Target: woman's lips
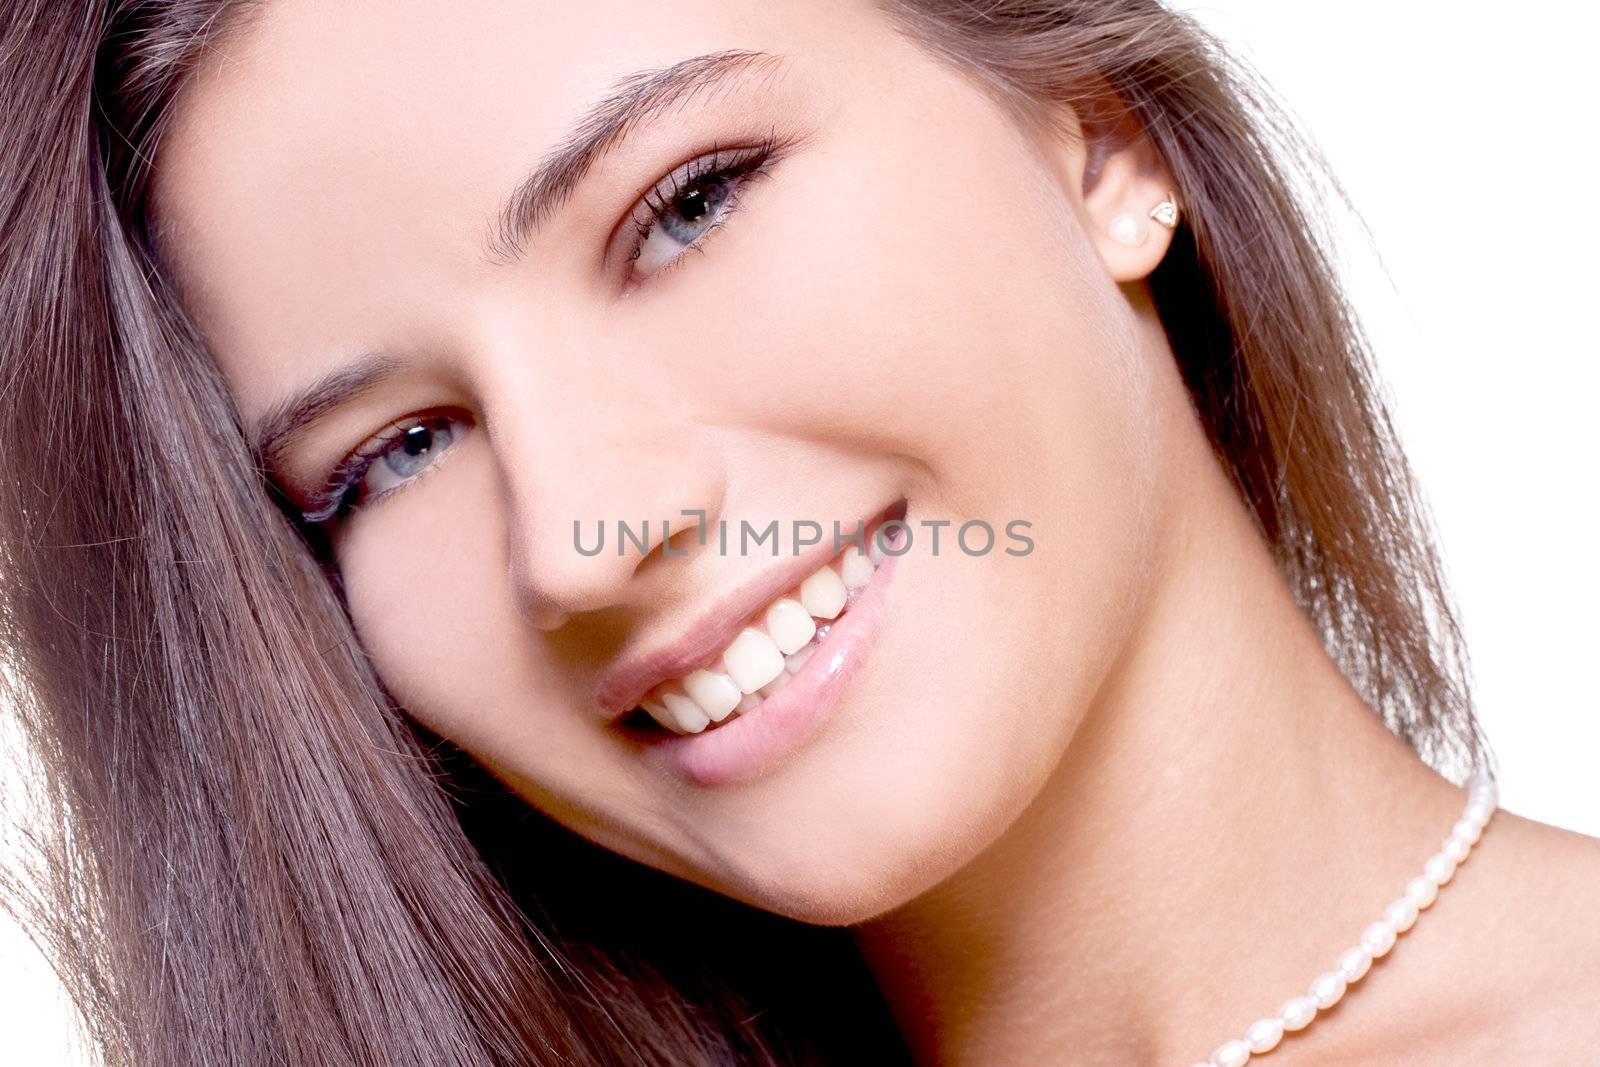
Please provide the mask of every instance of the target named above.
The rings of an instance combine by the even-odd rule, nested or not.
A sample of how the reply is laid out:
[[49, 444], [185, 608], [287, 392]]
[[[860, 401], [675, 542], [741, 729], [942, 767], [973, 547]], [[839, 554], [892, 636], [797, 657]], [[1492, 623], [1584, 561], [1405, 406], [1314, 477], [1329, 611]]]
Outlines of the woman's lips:
[[[606, 722], [623, 725], [641, 705], [666, 728], [688, 733], [722, 721], [754, 683], [762, 686], [777, 675], [782, 659], [811, 637], [808, 626], [814, 616], [817, 627], [831, 622], [846, 602], [847, 592], [864, 582], [859, 573], [865, 561], [839, 551], [845, 530], [831, 543], [821, 542], [810, 551], [765, 569], [706, 611], [673, 642], [616, 662], [602, 674], [595, 698]], [[902, 497], [863, 523], [869, 546], [884, 523], [904, 516], [906, 502]], [[731, 687], [730, 677], [746, 684]]]
[[866, 584], [850, 591], [844, 610], [826, 625], [826, 633], [812, 645], [800, 668], [757, 704], [697, 733], [678, 734], [660, 730], [649, 736], [644, 755], [656, 764], [696, 785], [711, 787], [745, 783], [769, 771], [818, 732], [837, 707], [843, 693], [876, 644], [886, 615], [887, 589], [899, 557], [885, 554]]

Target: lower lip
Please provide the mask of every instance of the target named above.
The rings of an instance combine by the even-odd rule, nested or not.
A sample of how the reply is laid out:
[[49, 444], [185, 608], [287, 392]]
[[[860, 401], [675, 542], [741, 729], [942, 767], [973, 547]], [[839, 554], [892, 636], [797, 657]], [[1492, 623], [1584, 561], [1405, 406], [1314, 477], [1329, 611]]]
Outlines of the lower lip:
[[694, 784], [707, 787], [743, 784], [767, 773], [819, 732], [837, 708], [844, 692], [875, 646], [886, 614], [887, 588], [899, 556], [886, 555], [874, 572], [872, 580], [853, 595], [844, 610], [796, 676], [752, 711], [739, 714], [731, 721], [693, 735], [674, 735], [651, 743], [646, 751], [647, 758]]

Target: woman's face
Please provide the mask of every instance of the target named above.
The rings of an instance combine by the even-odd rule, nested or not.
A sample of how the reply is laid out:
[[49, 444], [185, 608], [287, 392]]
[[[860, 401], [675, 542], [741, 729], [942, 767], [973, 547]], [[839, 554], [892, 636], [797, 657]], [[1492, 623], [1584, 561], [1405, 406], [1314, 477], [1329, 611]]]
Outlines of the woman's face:
[[[867, 2], [365, 3], [274, 2], [189, 85], [163, 146], [154, 196], [167, 259], [254, 436], [306, 386], [331, 383], [291, 437], [275, 436], [272, 472], [302, 510], [314, 511], [329, 473], [353, 452], [383, 448], [327, 524], [356, 631], [389, 692], [418, 720], [464, 747], [540, 809], [604, 846], [745, 901], [814, 922], [856, 922], [911, 898], [993, 841], [1041, 789], [1130, 633], [1151, 580], [1166, 493], [1158, 458], [1171, 397], [1149, 308], [1118, 282], [1082, 188], [1082, 149], [1020, 130], [988, 96], [900, 36]], [[555, 176], [578, 181], [541, 206], [513, 256], [500, 208], [533, 168], [620, 114], [616, 106], [573, 129], [598, 101], [649, 85], [672, 90]], [[832, 536], [900, 511], [910, 533], [870, 576]], [[617, 520], [649, 535], [618, 552]]]

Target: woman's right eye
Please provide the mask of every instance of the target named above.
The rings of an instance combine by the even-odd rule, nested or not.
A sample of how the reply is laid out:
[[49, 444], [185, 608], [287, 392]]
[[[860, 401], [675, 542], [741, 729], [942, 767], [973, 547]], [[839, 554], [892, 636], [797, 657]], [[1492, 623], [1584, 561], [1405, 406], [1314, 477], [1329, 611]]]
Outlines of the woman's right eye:
[[329, 475], [326, 488], [317, 494], [309, 509], [302, 513], [302, 521], [312, 525], [325, 525], [371, 505], [411, 485], [439, 462], [439, 457], [465, 433], [466, 427], [459, 418], [448, 415], [431, 415], [403, 420], [362, 446]]

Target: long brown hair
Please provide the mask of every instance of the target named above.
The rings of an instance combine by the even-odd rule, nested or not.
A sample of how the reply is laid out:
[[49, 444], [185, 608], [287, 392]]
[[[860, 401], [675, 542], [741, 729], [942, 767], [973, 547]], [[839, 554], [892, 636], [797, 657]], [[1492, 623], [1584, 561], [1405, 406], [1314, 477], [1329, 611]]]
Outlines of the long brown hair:
[[[747, 907], [603, 850], [552, 823], [394, 706], [362, 655], [328, 576], [251, 461], [224, 383], [155, 257], [145, 218], [148, 177], [173, 100], [210, 45], [245, 26], [260, 0], [12, 0], [0, 55], [0, 477], [0, 690], [28, 737], [45, 817], [36, 844], [41, 895], [9, 877], [9, 896], [49, 946], [104, 1061], [113, 1064], [690, 1064], [894, 1061], [905, 1052], [845, 930], [806, 926]], [[1093, 158], [1131, 129], [1147, 132], [1173, 173], [1185, 219], [1150, 286], [1201, 421], [1330, 652], [1384, 722], [1434, 766], [1481, 766], [1489, 754], [1471, 710], [1466, 658], [1420, 499], [1374, 386], [1369, 347], [1338, 280], [1328, 225], [1305, 189], [1338, 189], [1308, 141], [1250, 72], [1193, 21], [1150, 0], [882, 0], [886, 18], [1027, 122], [1049, 122], [1068, 105], [1083, 119]]]

